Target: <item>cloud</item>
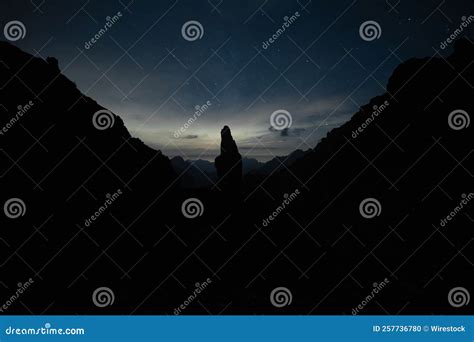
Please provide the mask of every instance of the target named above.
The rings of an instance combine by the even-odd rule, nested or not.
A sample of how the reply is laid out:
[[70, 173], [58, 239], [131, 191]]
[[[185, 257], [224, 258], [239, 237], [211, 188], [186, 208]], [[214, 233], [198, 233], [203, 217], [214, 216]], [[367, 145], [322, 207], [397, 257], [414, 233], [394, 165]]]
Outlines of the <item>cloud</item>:
[[183, 136], [182, 139], [194, 139], [198, 138], [198, 135], [185, 135], [187, 136]]
[[294, 128], [293, 130], [292, 128], [293, 135], [298, 136], [299, 136], [304, 132], [306, 131], [306, 128]]
[[273, 127], [271, 126], [267, 129], [271, 132], [279, 132], [279, 135], [282, 137], [295, 136], [299, 136], [304, 132], [306, 131], [306, 128], [285, 128], [281, 130], [277, 130]]

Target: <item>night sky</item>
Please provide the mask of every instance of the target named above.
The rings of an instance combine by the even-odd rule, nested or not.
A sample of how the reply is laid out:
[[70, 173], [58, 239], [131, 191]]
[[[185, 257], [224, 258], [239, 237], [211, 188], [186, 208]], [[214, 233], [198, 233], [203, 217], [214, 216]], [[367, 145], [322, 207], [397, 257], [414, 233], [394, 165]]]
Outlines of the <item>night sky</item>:
[[[186, 159], [213, 159], [218, 154], [221, 126], [229, 125], [242, 155], [266, 161], [276, 155], [285, 155], [298, 148], [303, 149], [313, 148], [329, 130], [340, 125], [371, 98], [382, 93], [390, 75], [397, 65], [410, 58], [432, 56], [438, 53], [446, 57], [452, 50], [452, 44], [442, 51], [439, 46], [461, 23], [464, 18], [474, 14], [474, 2], [469, 0], [432, 1], [394, 0], [281, 1], [271, 0], [244, 1], [240, 0], [165, 0], [161, 1], [127, 0], [66, 1], [62, 0], [2, 0], [0, 4], [1, 27], [13, 20], [20, 20], [26, 28], [26, 37], [13, 43], [32, 54], [57, 57], [64, 74], [76, 83], [81, 91], [122, 117], [131, 133], [169, 156], [181, 155]], [[281, 109], [288, 111], [292, 118], [292, 126], [283, 130], [273, 129], [270, 124], [271, 113]], [[359, 35], [359, 27], [369, 19], [380, 24], [381, 32], [379, 39], [366, 41]], [[190, 20], [198, 21], [203, 29], [201, 38], [191, 41], [182, 38], [182, 26]], [[175, 133], [193, 116], [196, 106], [202, 106], [208, 102], [212, 105], [177, 138]], [[264, 49], [263, 44], [283, 26], [286, 16], [295, 19], [276, 40]], [[85, 46], [115, 14], [117, 21], [91, 46]], [[463, 33], [473, 35], [474, 22]]]

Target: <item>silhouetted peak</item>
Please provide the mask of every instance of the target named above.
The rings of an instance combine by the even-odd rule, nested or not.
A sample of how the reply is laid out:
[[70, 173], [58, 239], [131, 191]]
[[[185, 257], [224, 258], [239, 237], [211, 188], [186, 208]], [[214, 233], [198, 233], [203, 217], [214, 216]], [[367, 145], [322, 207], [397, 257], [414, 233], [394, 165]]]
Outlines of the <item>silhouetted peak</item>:
[[[433, 150], [429, 161], [416, 175], [410, 170], [430, 147], [431, 140], [443, 140], [444, 152], [452, 150], [464, 157], [473, 149], [467, 137], [472, 133], [473, 126], [469, 124], [469, 116], [473, 111], [470, 86], [473, 75], [474, 45], [467, 39], [461, 39], [452, 44], [455, 49], [447, 58], [437, 54], [431, 57], [409, 59], [398, 66], [390, 77], [387, 88], [387, 92], [373, 98], [341, 126], [333, 129], [317, 145], [313, 151], [299, 160], [290, 167], [292, 173], [290, 179], [294, 175], [303, 182], [310, 179], [314, 187], [319, 189], [321, 198], [330, 198], [334, 193], [335, 184], [341, 184], [342, 178], [349, 180], [359, 177], [351, 166], [359, 163], [359, 167], [365, 167], [364, 159], [368, 161], [382, 157], [377, 162], [377, 171], [386, 178], [374, 183], [373, 176], [363, 180], [358, 180], [360, 189], [378, 191], [377, 187], [388, 181], [390, 191], [393, 179], [404, 178], [408, 199], [426, 195], [421, 193], [426, 189], [433, 188], [443, 176], [440, 165], [448, 165], [443, 154]], [[287, 173], [283, 172], [275, 177], [276, 181], [267, 183], [275, 187], [285, 183], [278, 177], [285, 177]], [[409, 182], [405, 175], [407, 169], [412, 173], [412, 178]], [[333, 175], [344, 176], [339, 179]], [[352, 151], [344, 146], [353, 147]], [[388, 146], [384, 139], [389, 139]]]
[[[47, 141], [42, 141], [43, 150], [33, 150], [43, 162], [24, 166], [25, 172], [39, 179], [53, 169], [56, 177], [46, 177], [44, 182], [49, 182], [50, 189], [57, 191], [56, 197], [60, 197], [78, 185], [72, 181], [67, 184], [58, 181], [64, 175], [74, 173], [78, 182], [87, 176], [87, 171], [84, 165], [93, 165], [98, 160], [107, 160], [107, 165], [119, 179], [126, 180], [136, 185], [145, 180], [147, 174], [159, 175], [155, 183], [159, 186], [168, 186], [175, 176], [168, 158], [144, 144], [140, 139], [131, 137], [121, 118], [80, 92], [74, 83], [61, 73], [58, 60], [53, 57], [42, 59], [21, 50], [10, 43], [0, 42], [0, 102], [6, 110], [0, 112], [0, 125], [8, 128], [8, 134], [3, 134], [0, 144], [6, 155], [20, 155], [29, 148], [33, 148], [28, 136], [47, 136]], [[94, 187], [96, 191], [110, 186], [111, 180], [103, 178]], [[68, 155], [68, 164], [64, 163], [59, 167], [54, 166], [64, 155]], [[89, 151], [90, 155], [79, 153], [84, 150]], [[139, 172], [141, 177], [131, 177]], [[21, 116], [17, 110], [22, 107]]]
[[221, 131], [221, 154], [214, 160], [218, 178], [218, 188], [225, 190], [235, 190], [239, 188], [242, 178], [242, 159], [240, 154], [239, 154], [237, 146], [232, 136], [230, 128], [225, 125]]
[[222, 128], [221, 133], [222, 134], [228, 134], [226, 133], [230, 134], [231, 132], [230, 133], [230, 128], [226, 125]]
[[298, 149], [294, 151], [289, 154], [289, 157], [294, 158], [299, 158], [303, 156], [304, 156], [305, 153], [306, 152], [300, 149]]
[[238, 149], [236, 144], [232, 136], [230, 128], [228, 126], [224, 126], [222, 130], [221, 131], [221, 154], [224, 153], [238, 153]]
[[[412, 58], [400, 64], [394, 71], [389, 79], [387, 86], [387, 91], [391, 94], [401, 94], [410, 91], [410, 87], [418, 86], [417, 81], [430, 83], [426, 87], [417, 89], [420, 95], [424, 93], [428, 94], [433, 90], [440, 87], [439, 92], [444, 87], [443, 82], [443, 78], [454, 69], [459, 70], [464, 69], [467, 64], [471, 63], [474, 52], [474, 45], [468, 40], [463, 38], [458, 40], [454, 44], [454, 52], [448, 58], [444, 60], [436, 56], [421, 58]], [[430, 77], [433, 72], [439, 73], [437, 77]], [[451, 64], [450, 67], [446, 60]]]
[[[123, 139], [127, 139], [129, 144], [136, 149], [140, 149], [148, 153], [155, 153], [138, 138], [132, 138], [120, 117], [100, 105], [95, 101], [81, 93], [75, 84], [61, 73], [58, 60], [53, 57], [42, 58], [36, 57], [6, 42], [0, 42], [0, 80], [1, 84], [8, 82], [8, 86], [0, 90], [0, 94], [5, 100], [1, 103], [7, 108], [14, 108], [31, 100], [35, 104], [34, 108], [28, 116], [29, 120], [35, 121], [32, 125], [39, 130], [48, 128], [52, 124], [59, 129], [69, 132], [71, 136], [86, 136], [93, 139], [107, 139], [99, 144], [105, 149], [109, 146], [112, 151], [115, 142], [122, 143]], [[4, 125], [10, 119], [7, 115], [0, 119]], [[9, 135], [8, 139], [16, 139], [15, 135]], [[71, 137], [64, 135], [61, 139], [67, 139]], [[14, 78], [17, 74], [21, 78]], [[32, 97], [32, 93], [37, 95]]]

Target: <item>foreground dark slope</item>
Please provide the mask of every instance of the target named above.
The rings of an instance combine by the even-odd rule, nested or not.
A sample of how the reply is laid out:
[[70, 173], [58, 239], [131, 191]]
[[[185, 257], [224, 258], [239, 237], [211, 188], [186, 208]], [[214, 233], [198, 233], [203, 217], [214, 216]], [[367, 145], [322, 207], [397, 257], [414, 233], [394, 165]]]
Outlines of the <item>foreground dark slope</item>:
[[[173, 313], [193, 292], [197, 284], [212, 278], [212, 284], [186, 307], [183, 313], [298, 313], [349, 313], [373, 290], [373, 284], [388, 279], [389, 284], [361, 313], [467, 313], [470, 307], [452, 308], [447, 301], [447, 293], [455, 286], [471, 287], [465, 281], [473, 276], [472, 202], [443, 228], [439, 223], [462, 199], [461, 195], [473, 193], [473, 126], [455, 131], [448, 126], [448, 114], [457, 108], [473, 114], [473, 47], [468, 41], [461, 41], [450, 59], [431, 58], [408, 61], [397, 68], [390, 80], [385, 94], [373, 99], [341, 127], [334, 130], [314, 149], [286, 169], [282, 167], [269, 175], [246, 176], [243, 196], [219, 192], [219, 184], [212, 190], [174, 189], [181, 179], [172, 170], [168, 159], [130, 136], [119, 117], [109, 130], [97, 130], [92, 123], [94, 113], [103, 108], [79, 92], [72, 82], [60, 75], [51, 59], [49, 64], [4, 43], [0, 44], [0, 101], [7, 110], [1, 115], [3, 125], [10, 120], [17, 106], [33, 100], [35, 105], [0, 138], [2, 203], [13, 197], [21, 198], [26, 204], [25, 215], [14, 220], [1, 216], [1, 298], [8, 298], [19, 283], [34, 277], [34, 286], [9, 308], [9, 313], [136, 313]], [[190, 220], [181, 215], [181, 202], [191, 196], [204, 203], [203, 215]], [[99, 286], [109, 287], [115, 294], [115, 304], [104, 308], [97, 308], [90, 298]], [[286, 286], [294, 297], [290, 306], [275, 308], [268, 300], [272, 289]], [[365, 198], [376, 198], [381, 204], [380, 215], [368, 220], [360, 215], [359, 205]], [[84, 222], [119, 188], [123, 193], [99, 218], [87, 227]], [[270, 224], [261, 222], [280, 206], [286, 194], [293, 194], [297, 188], [300, 193]], [[374, 104], [379, 106], [386, 101], [390, 104], [354, 139], [351, 134], [372, 114]]]
[[[459, 286], [472, 289], [466, 281], [473, 276], [473, 201], [444, 227], [439, 224], [467, 195], [474, 193], [473, 123], [464, 129], [454, 130], [448, 124], [449, 113], [462, 108], [472, 117], [474, 110], [473, 96], [474, 72], [474, 47], [468, 40], [458, 41], [454, 52], [448, 59], [436, 58], [412, 59], [400, 65], [389, 79], [386, 93], [373, 99], [342, 126], [331, 131], [313, 151], [286, 170], [267, 179], [261, 184], [265, 190], [254, 193], [247, 199], [249, 207], [264, 203], [263, 212], [271, 213], [281, 202], [283, 193], [291, 193], [298, 188], [303, 193], [277, 221], [264, 230], [276, 243], [275, 251], [282, 251], [275, 262], [264, 270], [263, 279], [254, 280], [255, 290], [265, 292], [265, 283], [282, 281], [286, 266], [293, 271], [296, 279], [291, 285], [297, 294], [306, 293], [298, 305], [311, 300], [313, 312], [348, 312], [372, 291], [372, 283], [378, 283], [387, 277], [392, 283], [364, 311], [413, 313], [453, 313], [468, 312], [468, 308], [453, 309], [448, 303], [447, 296], [450, 289]], [[362, 218], [358, 205], [366, 198], [376, 198], [381, 204], [381, 214], [371, 219]], [[381, 113], [358, 134], [353, 134], [373, 113], [376, 105]], [[279, 253], [274, 253], [264, 258], [261, 269]], [[386, 100], [388, 104], [380, 111], [381, 106]], [[286, 258], [284, 252], [291, 258], [294, 264]]]
[[[114, 115], [110, 116], [114, 122], [112, 127], [102, 130], [95, 128], [93, 117], [96, 112], [105, 109], [78, 90], [74, 83], [61, 74], [54, 59], [43, 60], [32, 56], [7, 43], [0, 42], [0, 80], [1, 126], [10, 128], [0, 136], [1, 206], [10, 198], [20, 198], [26, 205], [25, 215], [13, 220], [1, 214], [1, 279], [6, 287], [0, 287], [0, 291], [6, 299], [16, 288], [15, 284], [25, 282], [30, 276], [37, 280], [34, 289], [23, 298], [26, 303], [32, 297], [29, 308], [46, 307], [47, 302], [71, 303], [80, 300], [74, 292], [68, 293], [67, 288], [87, 279], [81, 274], [93, 265], [99, 265], [98, 274], [105, 269], [123, 274], [141, 258], [144, 250], [166, 232], [167, 218], [180, 211], [172, 199], [177, 178], [167, 157], [143, 144], [139, 139], [131, 137], [120, 118]], [[104, 211], [97, 220], [86, 224], [86, 220], [104, 205], [109, 196], [113, 196], [113, 204]], [[14, 122], [18, 106], [24, 106], [32, 101], [32, 107]], [[97, 287], [92, 279], [86, 289]]]

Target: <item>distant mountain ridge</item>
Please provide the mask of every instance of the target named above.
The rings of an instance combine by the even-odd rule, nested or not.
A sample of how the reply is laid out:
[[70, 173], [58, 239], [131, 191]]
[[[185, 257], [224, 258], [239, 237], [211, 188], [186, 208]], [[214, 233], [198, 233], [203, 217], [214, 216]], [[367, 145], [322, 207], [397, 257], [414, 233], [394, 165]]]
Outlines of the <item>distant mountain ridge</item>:
[[[185, 160], [180, 156], [171, 157], [171, 164], [177, 173], [183, 173], [180, 183], [184, 188], [201, 188], [212, 187], [217, 181], [217, 176], [214, 162], [200, 159], [196, 160]], [[292, 152], [287, 156], [277, 156], [266, 162], [261, 162], [256, 159], [244, 157], [242, 159], [243, 173], [244, 177], [249, 174], [266, 176], [290, 166], [299, 159], [311, 152], [311, 149], [304, 151], [299, 149]]]

